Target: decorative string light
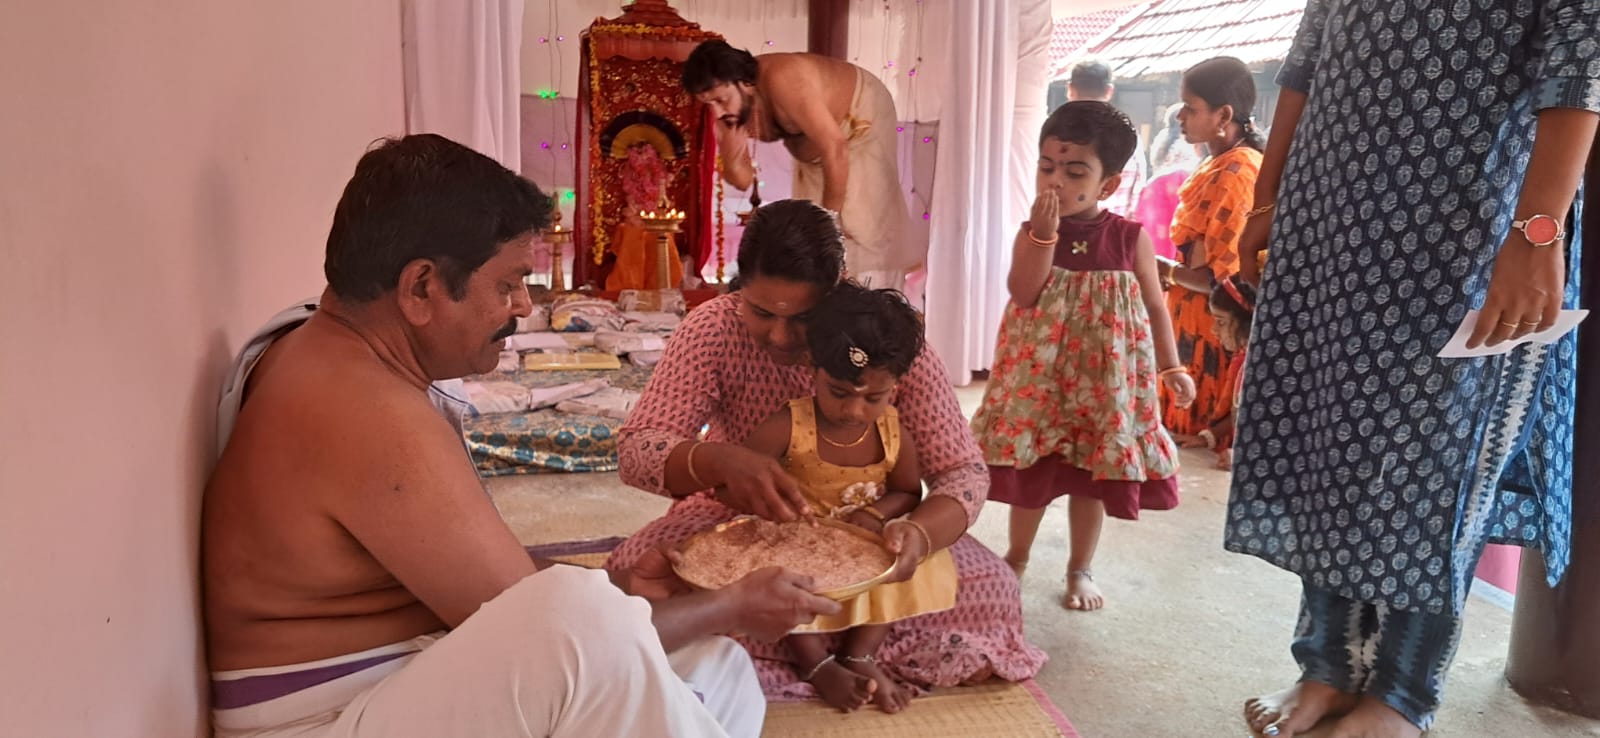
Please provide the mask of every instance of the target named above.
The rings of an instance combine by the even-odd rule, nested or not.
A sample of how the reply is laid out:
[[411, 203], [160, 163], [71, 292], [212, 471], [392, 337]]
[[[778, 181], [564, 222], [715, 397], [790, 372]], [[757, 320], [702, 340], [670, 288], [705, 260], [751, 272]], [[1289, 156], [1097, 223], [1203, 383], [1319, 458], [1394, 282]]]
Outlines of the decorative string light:
[[[546, 33], [538, 37], [539, 43], [546, 45], [548, 60], [553, 79], [550, 85], [536, 91], [538, 99], [562, 107], [560, 87], [564, 79], [562, 67], [562, 53], [555, 45], [565, 41], [565, 34], [559, 31], [562, 27], [559, 12], [559, 3], [553, 2], [549, 4]], [[563, 168], [562, 155], [557, 155], [557, 148], [564, 153], [571, 149], [572, 135], [569, 122], [564, 110], [556, 107], [550, 120], [551, 129], [539, 144], [539, 149], [549, 157], [549, 171], [552, 176]], [[568, 188], [554, 188], [549, 191], [557, 203], [571, 207], [575, 206], [577, 195], [576, 190]], [[560, 259], [560, 249], [552, 249], [552, 269], [564, 271], [564, 259]], [[564, 136], [553, 123], [557, 119], [561, 120], [561, 128], [565, 130]], [[552, 275], [552, 284], [560, 284], [559, 279]]]
[[[915, 0], [915, 61], [907, 72], [909, 82], [908, 97], [908, 106], [912, 112], [914, 121], [917, 113], [917, 72], [923, 60], [924, 36], [924, 0]], [[914, 186], [911, 191], [917, 202], [922, 205], [922, 220], [931, 222], [931, 204], [928, 198]], [[924, 136], [924, 143], [932, 143], [933, 136]]]

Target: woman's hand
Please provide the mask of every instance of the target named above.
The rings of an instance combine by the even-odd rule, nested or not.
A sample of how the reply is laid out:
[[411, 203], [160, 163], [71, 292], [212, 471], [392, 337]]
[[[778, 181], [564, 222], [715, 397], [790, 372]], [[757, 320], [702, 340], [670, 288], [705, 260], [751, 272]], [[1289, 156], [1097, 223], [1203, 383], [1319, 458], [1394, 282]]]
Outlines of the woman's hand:
[[[720, 480], [716, 493], [717, 500], [740, 512], [779, 522], [793, 521], [813, 514], [794, 479], [784, 470], [778, 460], [739, 446], [717, 444], [714, 455], [710, 455], [710, 466], [715, 479]], [[702, 458], [708, 456], [707, 452], [702, 452]]]
[[1176, 407], [1181, 408], [1187, 408], [1193, 403], [1196, 397], [1196, 386], [1192, 377], [1186, 372], [1176, 372], [1166, 375], [1161, 378], [1164, 385], [1173, 396]]
[[1156, 262], [1158, 280], [1163, 291], [1170, 290], [1175, 284], [1175, 271], [1180, 262], [1158, 255], [1154, 257]]
[[911, 578], [922, 561], [931, 553], [931, 539], [924, 529], [918, 524], [905, 519], [897, 519], [884, 526], [883, 533], [888, 550], [896, 555], [896, 564], [893, 572], [884, 582], [889, 583], [905, 581]]
[[1204, 441], [1198, 435], [1170, 433], [1171, 439], [1181, 448], [1190, 449], [1207, 447]]
[[1482, 345], [1490, 346], [1552, 328], [1558, 316], [1565, 287], [1565, 255], [1563, 246], [1533, 247], [1521, 233], [1514, 230], [1500, 250], [1495, 262], [1486, 298], [1467, 346], [1472, 349]]
[[1241, 233], [1238, 246], [1241, 279], [1252, 286], [1259, 287], [1261, 278], [1261, 266], [1258, 256], [1259, 252], [1267, 248], [1272, 222], [1272, 212], [1268, 211], [1254, 216], [1248, 219]]
[[1052, 188], [1041, 191], [1037, 196], [1032, 208], [1030, 220], [1030, 229], [1034, 238], [1039, 241], [1050, 241], [1057, 238], [1060, 221], [1060, 201], [1057, 191]]

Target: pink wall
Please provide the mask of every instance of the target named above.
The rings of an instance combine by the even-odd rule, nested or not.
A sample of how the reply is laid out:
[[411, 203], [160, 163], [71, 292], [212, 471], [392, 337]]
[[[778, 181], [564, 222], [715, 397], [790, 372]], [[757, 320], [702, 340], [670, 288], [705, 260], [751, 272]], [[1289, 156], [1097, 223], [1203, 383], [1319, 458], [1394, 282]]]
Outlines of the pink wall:
[[0, 401], [0, 721], [7, 736], [185, 736], [205, 734], [196, 584], [199, 498], [212, 458], [214, 405], [221, 371], [249, 330], [287, 302], [319, 291], [322, 242], [341, 186], [368, 141], [402, 129], [398, 4], [392, 0], [221, 3], [177, 0], [159, 3], [5, 3], [0, 17]]

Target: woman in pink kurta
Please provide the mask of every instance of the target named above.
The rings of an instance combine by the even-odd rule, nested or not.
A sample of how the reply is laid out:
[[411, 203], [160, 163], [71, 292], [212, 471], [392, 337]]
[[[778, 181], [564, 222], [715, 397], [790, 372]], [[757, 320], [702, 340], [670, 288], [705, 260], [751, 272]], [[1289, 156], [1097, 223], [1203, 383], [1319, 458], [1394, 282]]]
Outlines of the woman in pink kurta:
[[[675, 332], [642, 397], [619, 434], [620, 473], [624, 482], [645, 490], [678, 498], [665, 516], [640, 530], [613, 553], [606, 567], [625, 569], [649, 549], [679, 544], [694, 533], [745, 512], [781, 519], [793, 517], [800, 503], [789, 478], [771, 461], [739, 446], [758, 424], [792, 399], [812, 395], [814, 370], [804, 351], [804, 315], [841, 276], [843, 253], [836, 226], [826, 211], [803, 201], [782, 201], [762, 207], [745, 232], [739, 256], [740, 291], [717, 298], [695, 309]], [[988, 473], [939, 360], [925, 347], [897, 389], [894, 405], [922, 463], [929, 494], [911, 517], [928, 530], [933, 548], [949, 547], [960, 578], [955, 608], [897, 622], [877, 655], [884, 673], [921, 690], [997, 677], [1017, 681], [1034, 676], [1047, 657], [1023, 639], [1019, 583], [997, 555], [964, 533], [987, 499]], [[804, 699], [815, 695], [780, 644], [741, 640], [753, 656], [768, 699]]]

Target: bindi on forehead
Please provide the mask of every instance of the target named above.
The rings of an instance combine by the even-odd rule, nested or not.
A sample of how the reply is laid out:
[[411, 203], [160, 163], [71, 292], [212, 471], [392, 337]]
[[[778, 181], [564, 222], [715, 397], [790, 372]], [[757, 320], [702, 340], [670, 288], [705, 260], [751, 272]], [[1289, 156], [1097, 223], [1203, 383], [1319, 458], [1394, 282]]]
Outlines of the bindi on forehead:
[[789, 317], [795, 317], [790, 312], [799, 312], [796, 305], [790, 301], [778, 300], [763, 301], [758, 299], [751, 299], [749, 295], [744, 295], [744, 301], [756, 308], [775, 315], [785, 315]]
[[746, 287], [740, 291], [741, 299], [752, 307], [777, 316], [792, 318], [797, 318], [809, 311], [814, 304], [811, 291], [776, 288], [767, 288], [761, 284]]

